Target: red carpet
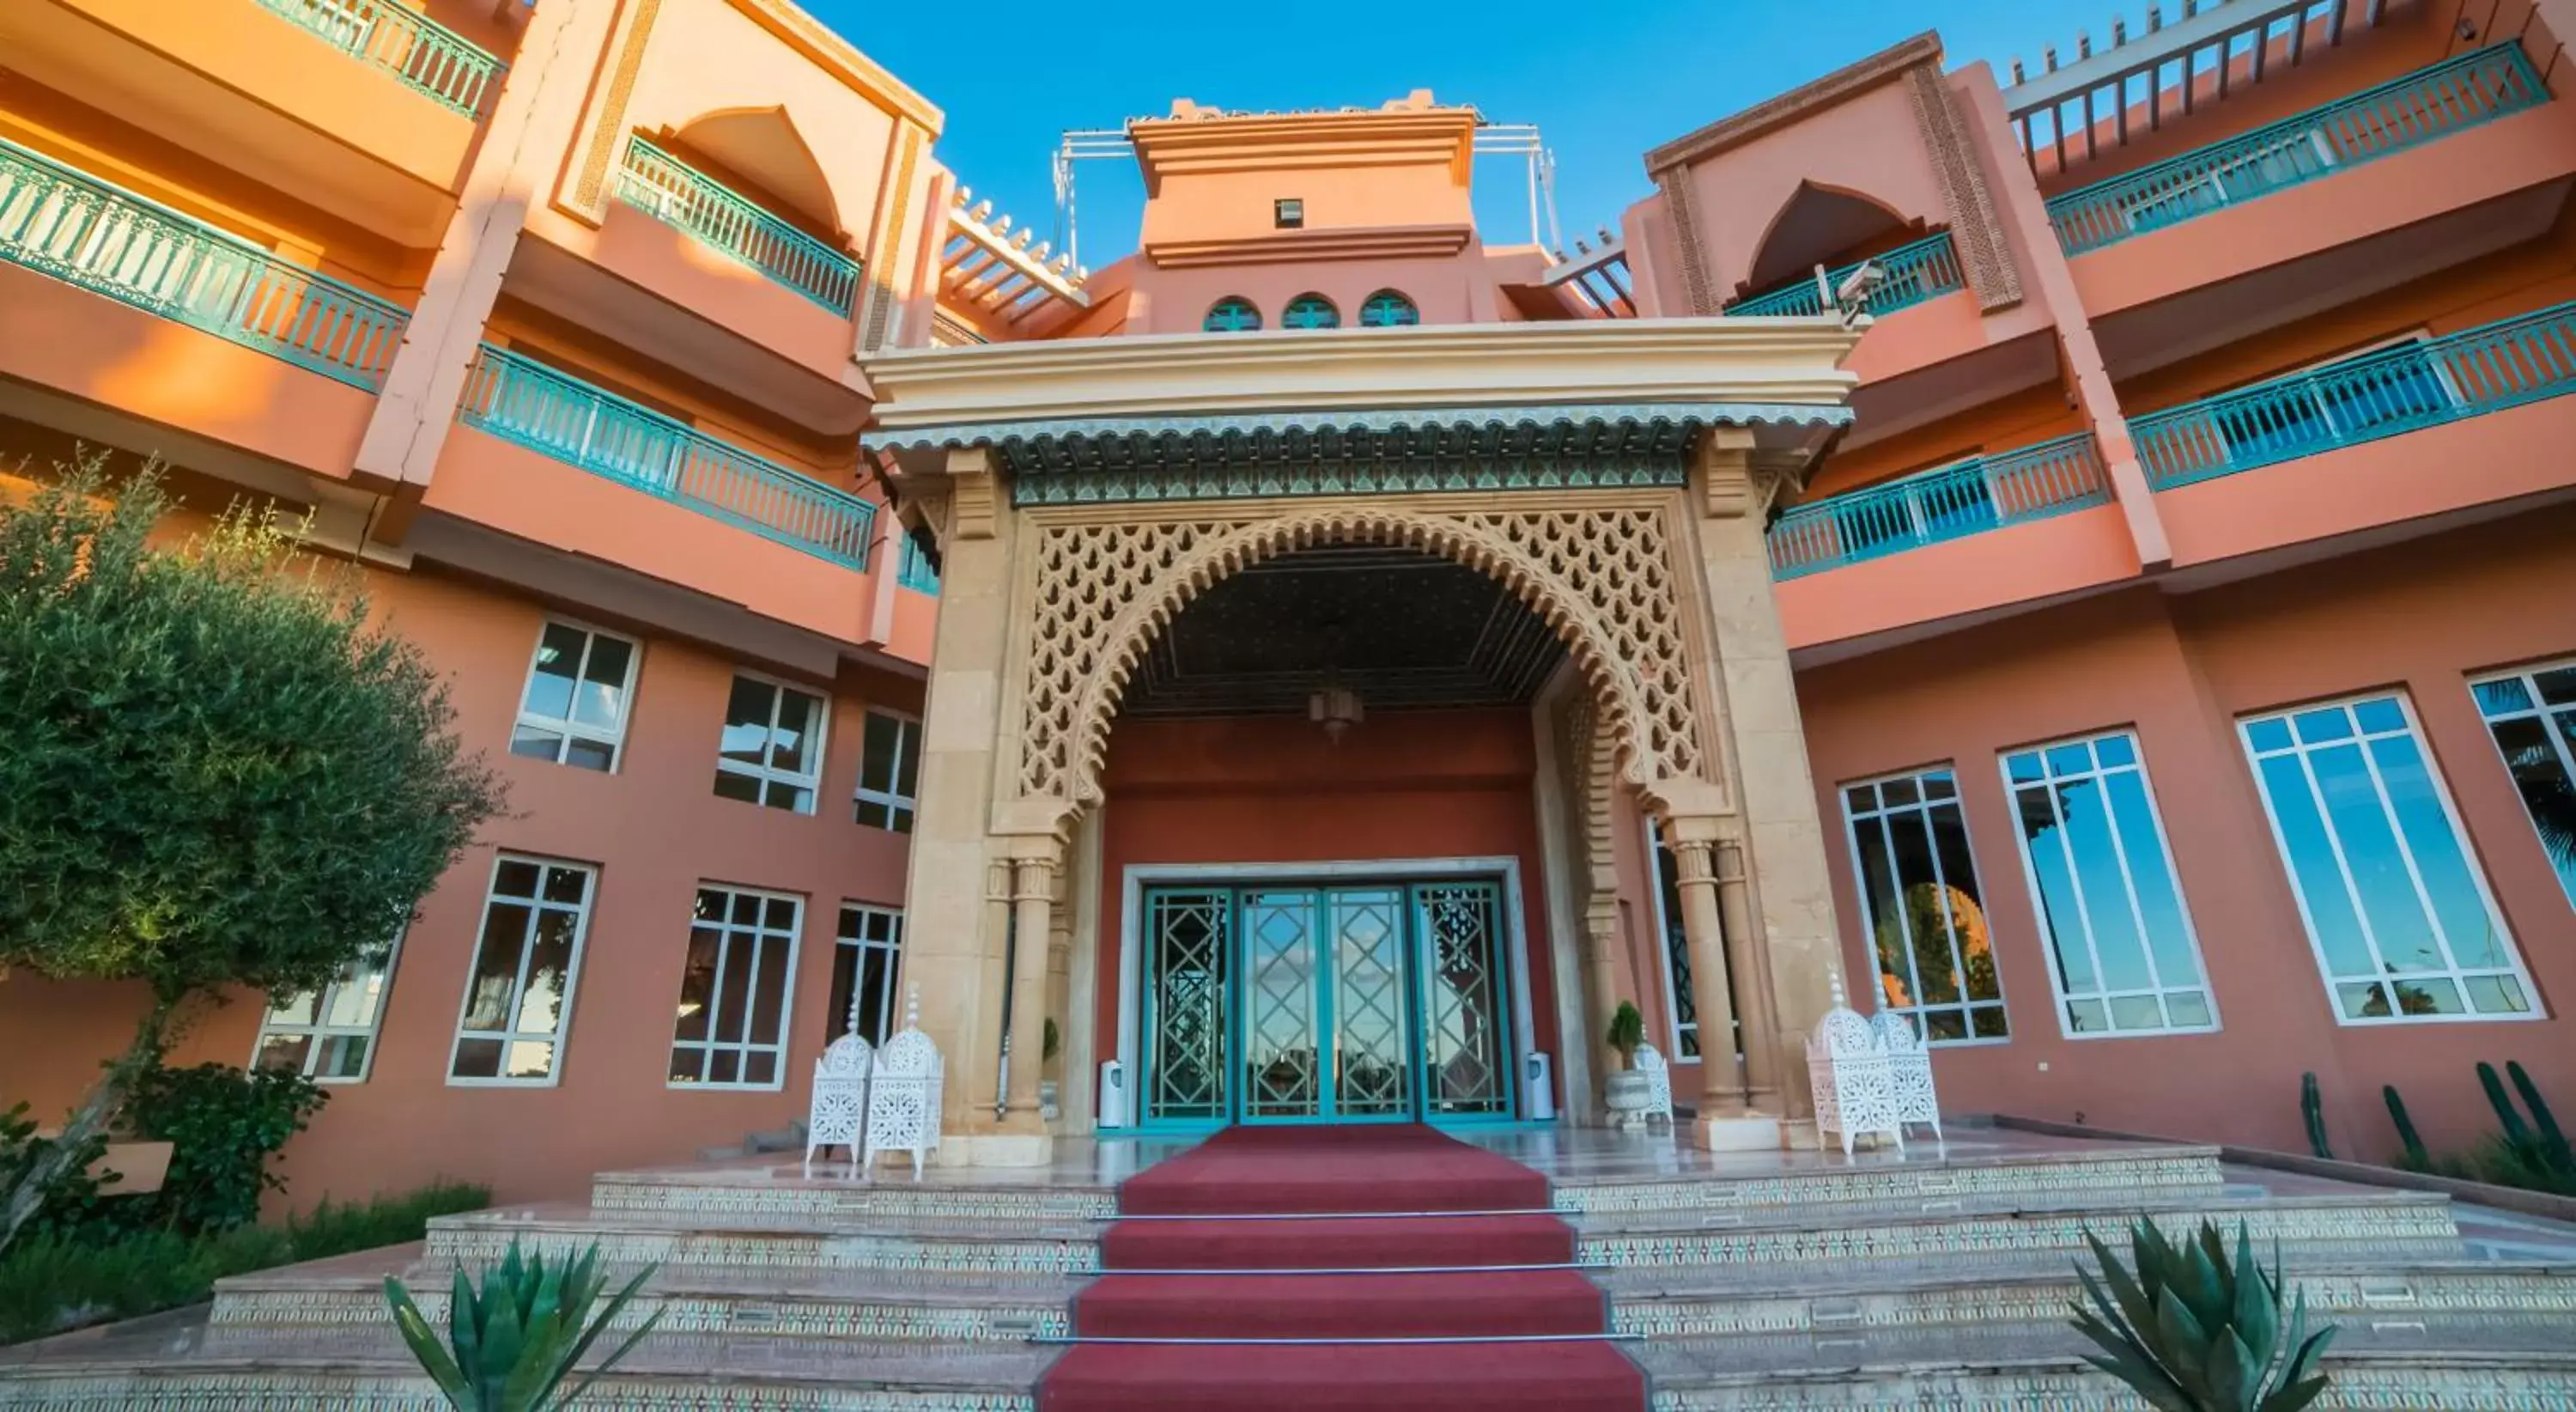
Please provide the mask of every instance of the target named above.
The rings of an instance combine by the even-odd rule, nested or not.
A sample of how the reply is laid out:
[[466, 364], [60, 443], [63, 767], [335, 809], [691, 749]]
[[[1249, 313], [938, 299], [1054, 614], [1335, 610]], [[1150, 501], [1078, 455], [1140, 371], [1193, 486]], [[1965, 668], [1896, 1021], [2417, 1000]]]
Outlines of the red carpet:
[[[1073, 1348], [1040, 1381], [1040, 1412], [1313, 1412], [1442, 1412], [1446, 1409], [1546, 1409], [1550, 1412], [1639, 1412], [1647, 1405], [1643, 1375], [1603, 1334], [1609, 1314], [1602, 1291], [1575, 1269], [1573, 1230], [1550, 1213], [1546, 1180], [1533, 1170], [1420, 1125], [1227, 1129], [1194, 1150], [1150, 1168], [1120, 1190], [1122, 1216], [1103, 1237], [1104, 1275], [1076, 1298]], [[1545, 1336], [1582, 1341], [1389, 1343], [1393, 1339], [1505, 1340]], [[1247, 1340], [1326, 1340], [1298, 1345]]]

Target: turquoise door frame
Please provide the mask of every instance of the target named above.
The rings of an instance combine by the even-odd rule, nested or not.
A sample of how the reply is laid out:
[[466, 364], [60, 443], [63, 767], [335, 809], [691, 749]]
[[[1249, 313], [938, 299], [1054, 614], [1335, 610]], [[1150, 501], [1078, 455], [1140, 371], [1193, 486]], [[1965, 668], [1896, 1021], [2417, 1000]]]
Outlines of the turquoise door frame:
[[1512, 938], [1503, 882], [1492, 876], [1433, 880], [1158, 884], [1142, 892], [1137, 1127], [1157, 1131], [1201, 1131], [1230, 1122], [1266, 1124], [1430, 1121], [1443, 1124], [1509, 1123], [1514, 1115], [1515, 1012], [1508, 953]]

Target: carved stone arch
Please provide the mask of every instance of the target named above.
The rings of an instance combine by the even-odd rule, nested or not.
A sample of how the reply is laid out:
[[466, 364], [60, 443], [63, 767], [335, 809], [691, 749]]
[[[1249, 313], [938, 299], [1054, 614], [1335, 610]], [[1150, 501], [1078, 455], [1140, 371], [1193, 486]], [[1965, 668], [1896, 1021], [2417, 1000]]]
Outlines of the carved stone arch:
[[828, 171], [795, 115], [783, 104], [714, 108], [671, 126], [667, 131], [679, 142], [759, 184], [761, 190], [807, 220], [846, 239], [851, 232], [842, 217], [842, 202]]
[[1301, 548], [1334, 543], [1373, 543], [1416, 548], [1476, 568], [1511, 590], [1556, 631], [1588, 683], [1625, 778], [1641, 787], [1708, 778], [1718, 756], [1706, 743], [1685, 644], [1685, 617], [1664, 507], [1647, 504], [1437, 513], [1388, 505], [1348, 504], [1257, 519], [1048, 526], [1040, 536], [1022, 711], [1018, 782], [1021, 798], [1058, 800], [1068, 809], [1098, 800], [1109, 731], [1128, 679], [1153, 642], [1198, 594], [1254, 563]]
[[[1859, 189], [1804, 178], [1771, 216], [1753, 250], [1742, 287], [1747, 291], [1768, 288], [1807, 272], [1820, 258], [1889, 231], [1922, 227], [1923, 221], [1907, 216], [1891, 204]], [[1784, 240], [1796, 243], [1797, 259], [1784, 261]]]

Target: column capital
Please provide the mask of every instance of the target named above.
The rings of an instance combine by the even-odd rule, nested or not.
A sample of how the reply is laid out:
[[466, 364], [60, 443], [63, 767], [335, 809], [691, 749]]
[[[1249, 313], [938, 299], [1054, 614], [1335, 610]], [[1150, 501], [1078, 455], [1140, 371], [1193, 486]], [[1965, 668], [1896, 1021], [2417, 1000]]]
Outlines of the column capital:
[[1053, 857], [1020, 857], [1012, 860], [1015, 878], [1012, 896], [1015, 901], [1041, 900], [1053, 904], [1054, 879], [1057, 863]]
[[954, 447], [947, 451], [945, 470], [949, 477], [954, 534], [957, 539], [990, 539], [996, 536], [999, 490], [991, 449], [987, 447]]
[[1700, 494], [1702, 517], [1714, 519], [1761, 517], [1784, 492], [1799, 487], [1811, 458], [1797, 451], [1762, 451], [1749, 428], [1720, 426], [1709, 429], [1699, 446], [1693, 476]]

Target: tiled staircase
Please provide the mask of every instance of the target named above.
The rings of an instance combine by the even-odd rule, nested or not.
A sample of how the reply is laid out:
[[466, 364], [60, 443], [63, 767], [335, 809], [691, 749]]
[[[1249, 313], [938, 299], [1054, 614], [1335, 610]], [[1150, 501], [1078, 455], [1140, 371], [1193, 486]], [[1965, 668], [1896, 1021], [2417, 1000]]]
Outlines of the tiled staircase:
[[[1713, 1168], [1663, 1152], [1570, 1144], [1553, 1189], [1612, 1298], [1612, 1318], [1663, 1409], [1935, 1408], [1972, 1412], [2140, 1406], [2082, 1364], [2065, 1316], [2086, 1228], [2114, 1237], [2135, 1213], [2182, 1228], [2205, 1214], [2246, 1223], [2267, 1255], [2276, 1241], [2313, 1312], [2342, 1326], [2330, 1362], [2338, 1387], [2320, 1407], [2565, 1412], [2576, 1396], [2576, 1230], [2450, 1205], [2444, 1198], [2222, 1167], [2213, 1148], [2075, 1143], [1972, 1130], [1908, 1161], [1752, 1157]], [[438, 1220], [427, 1244], [225, 1281], [211, 1306], [0, 1352], [0, 1410], [351, 1408], [435, 1412], [382, 1310], [381, 1277], [404, 1272], [435, 1321], [452, 1262], [487, 1260], [515, 1237], [557, 1247], [600, 1241], [613, 1265], [662, 1261], [642, 1308], [666, 1307], [662, 1329], [584, 1399], [584, 1409], [1030, 1410], [1037, 1376], [1061, 1353], [1071, 1299], [1096, 1268], [1117, 1174], [804, 1183], [791, 1164], [754, 1161], [664, 1172], [602, 1175], [587, 1205], [509, 1209]]]

